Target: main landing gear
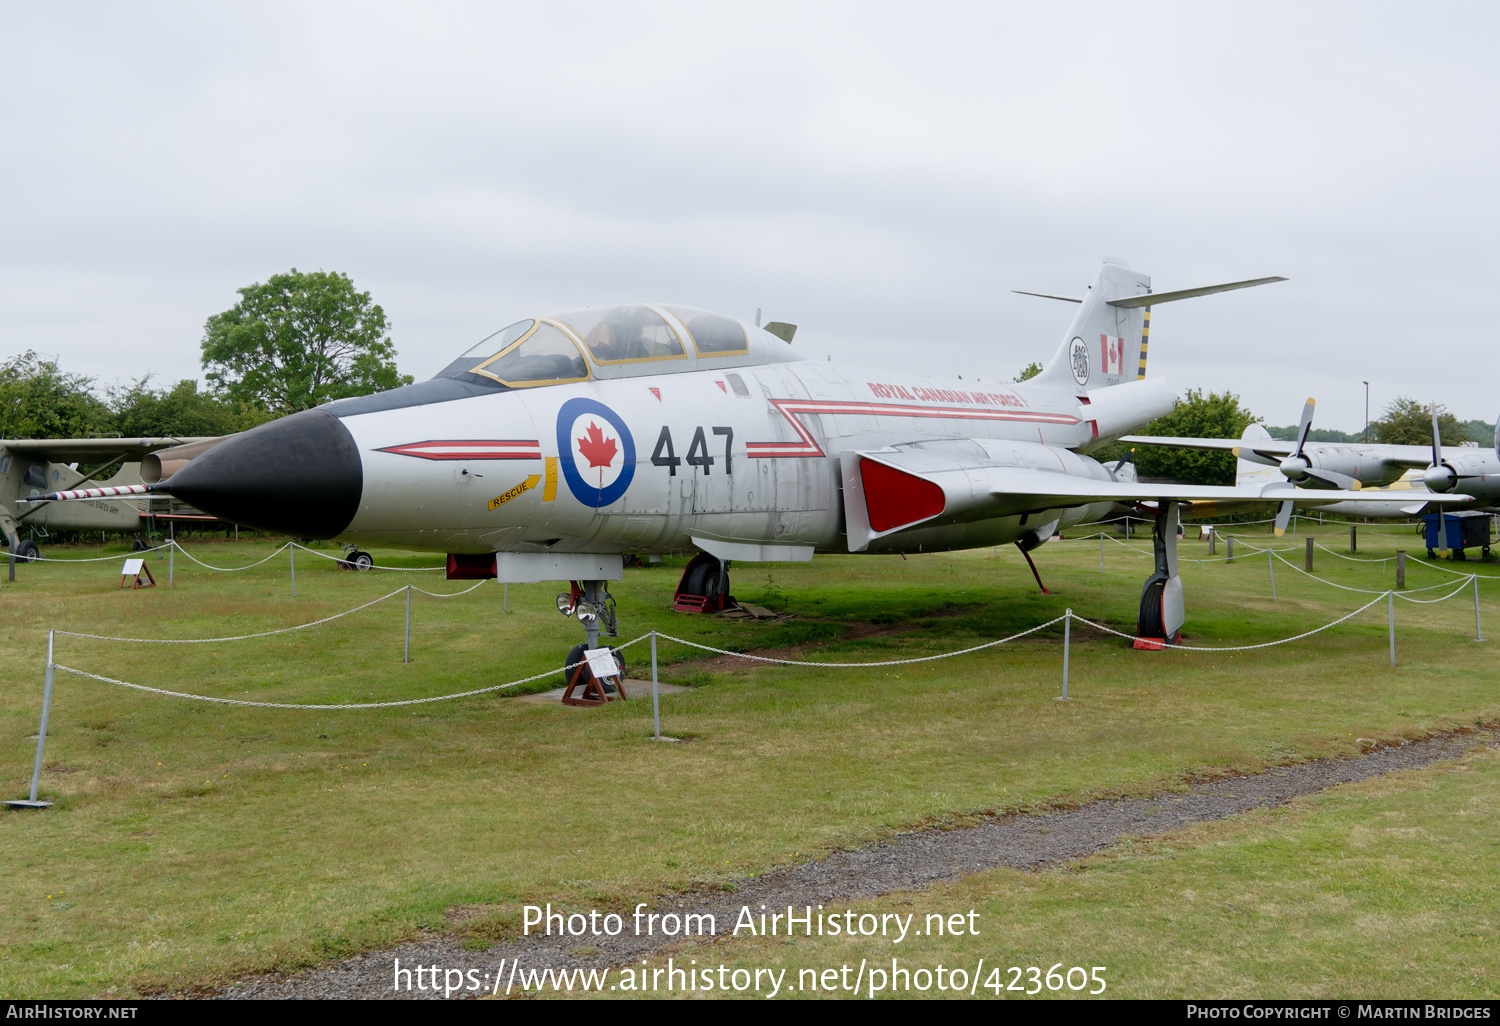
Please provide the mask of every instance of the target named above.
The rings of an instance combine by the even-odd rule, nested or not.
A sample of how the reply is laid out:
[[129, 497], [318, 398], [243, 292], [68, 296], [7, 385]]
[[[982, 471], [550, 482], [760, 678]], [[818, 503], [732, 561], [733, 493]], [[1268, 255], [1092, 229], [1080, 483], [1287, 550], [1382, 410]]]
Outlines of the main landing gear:
[[557, 609], [563, 616], [576, 616], [586, 631], [586, 642], [573, 648], [564, 660], [563, 684], [567, 689], [563, 699], [565, 704], [596, 705], [619, 698], [627, 698], [623, 685], [627, 671], [623, 655], [618, 648], [610, 647], [619, 675], [614, 679], [598, 680], [585, 658], [586, 651], [598, 648], [601, 625], [607, 637], [618, 637], [618, 621], [614, 597], [610, 595], [605, 581], [571, 581], [571, 590], [557, 595]]
[[721, 560], [705, 552], [700, 552], [686, 567], [674, 595], [673, 610], [679, 612], [704, 613], [720, 612], [735, 601], [729, 593], [728, 560]]
[[1186, 618], [1181, 579], [1179, 575], [1176, 549], [1179, 521], [1179, 503], [1159, 503], [1155, 510], [1149, 510], [1154, 516], [1152, 539], [1155, 570], [1144, 585], [1138, 617], [1136, 649], [1160, 649], [1164, 643], [1175, 644], [1180, 637], [1180, 629]]

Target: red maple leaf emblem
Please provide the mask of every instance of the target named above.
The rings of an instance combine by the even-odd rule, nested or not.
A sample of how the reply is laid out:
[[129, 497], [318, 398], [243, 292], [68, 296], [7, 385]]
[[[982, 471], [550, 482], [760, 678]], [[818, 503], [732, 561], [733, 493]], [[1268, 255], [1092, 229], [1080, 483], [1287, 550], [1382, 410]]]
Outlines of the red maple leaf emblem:
[[598, 426], [591, 421], [584, 437], [577, 439], [580, 453], [588, 460], [590, 469], [610, 466], [618, 451], [615, 440], [606, 437]]

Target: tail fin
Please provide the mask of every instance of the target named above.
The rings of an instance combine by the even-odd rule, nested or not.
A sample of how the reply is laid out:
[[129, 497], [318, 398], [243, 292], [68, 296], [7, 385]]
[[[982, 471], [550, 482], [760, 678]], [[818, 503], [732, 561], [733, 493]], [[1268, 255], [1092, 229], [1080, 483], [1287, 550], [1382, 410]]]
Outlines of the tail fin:
[[[1241, 454], [1237, 460], [1236, 485], [1242, 487], [1261, 487], [1268, 484], [1279, 484], [1285, 481], [1278, 467], [1265, 465], [1246, 459]], [[1247, 426], [1242, 435], [1242, 439], [1249, 442], [1272, 439], [1269, 433], [1260, 423], [1254, 423]]]
[[1059, 348], [1051, 360], [1031, 382], [1081, 390], [1102, 388], [1145, 377], [1149, 306], [1111, 306], [1111, 301], [1150, 294], [1150, 277], [1117, 263], [1106, 262], [1091, 286]]

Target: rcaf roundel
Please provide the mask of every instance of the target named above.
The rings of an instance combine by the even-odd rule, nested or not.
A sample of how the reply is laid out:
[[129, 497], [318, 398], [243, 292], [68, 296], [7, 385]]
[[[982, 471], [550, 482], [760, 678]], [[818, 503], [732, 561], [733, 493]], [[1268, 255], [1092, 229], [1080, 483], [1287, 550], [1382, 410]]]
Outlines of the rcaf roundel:
[[634, 474], [636, 454], [633, 438], [623, 419], [607, 406], [592, 399], [579, 397], [569, 400], [559, 410], [557, 421], [557, 439], [562, 475], [574, 497], [587, 506], [601, 508], [615, 503], [628, 489]]

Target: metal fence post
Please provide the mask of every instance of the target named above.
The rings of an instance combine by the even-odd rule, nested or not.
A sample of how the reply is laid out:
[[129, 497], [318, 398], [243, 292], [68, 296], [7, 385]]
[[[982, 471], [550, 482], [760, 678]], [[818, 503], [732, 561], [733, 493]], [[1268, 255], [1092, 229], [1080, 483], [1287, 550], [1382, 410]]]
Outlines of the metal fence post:
[[1478, 582], [1479, 578], [1477, 574], [1472, 576], [1474, 591], [1475, 619], [1476, 623], [1476, 641], [1483, 642], [1480, 617], [1479, 590]]
[[169, 588], [174, 587], [175, 551], [175, 540], [170, 538], [168, 543], [169, 553]]
[[503, 612], [508, 615], [508, 582], [503, 584]]
[[1101, 530], [1100, 537], [1099, 553], [1100, 561], [1100, 570], [1101, 574], [1105, 572], [1104, 559], [1105, 532]]
[[407, 587], [405, 621], [405, 635], [403, 663], [410, 663], [410, 647], [411, 607], [412, 587], [409, 583]]
[[288, 541], [289, 552], [291, 587], [292, 596], [296, 597], [295, 568], [295, 551], [296, 545], [295, 541]]
[[1396, 665], [1396, 654], [1394, 628], [1394, 590], [1388, 593], [1388, 624], [1390, 655], [1390, 662], [1393, 669]]
[[1056, 699], [1060, 701], [1069, 701], [1068, 690], [1069, 664], [1070, 648], [1070, 632], [1072, 613], [1070, 607], [1065, 612], [1065, 617], [1062, 686], [1062, 695]]
[[1274, 552], [1268, 548], [1267, 552], [1268, 558], [1268, 568], [1270, 579], [1271, 596], [1274, 603], [1277, 601], [1276, 596], [1274, 574]]
[[40, 772], [43, 764], [44, 750], [55, 674], [53, 657], [55, 631], [49, 630], [47, 648], [47, 658], [45, 670], [43, 704], [38, 735], [36, 755], [31, 783], [29, 801], [37, 802]]
[[652, 696], [652, 701], [655, 739], [661, 739], [660, 724], [658, 686], [657, 641], [657, 635], [654, 630], [651, 635]]

